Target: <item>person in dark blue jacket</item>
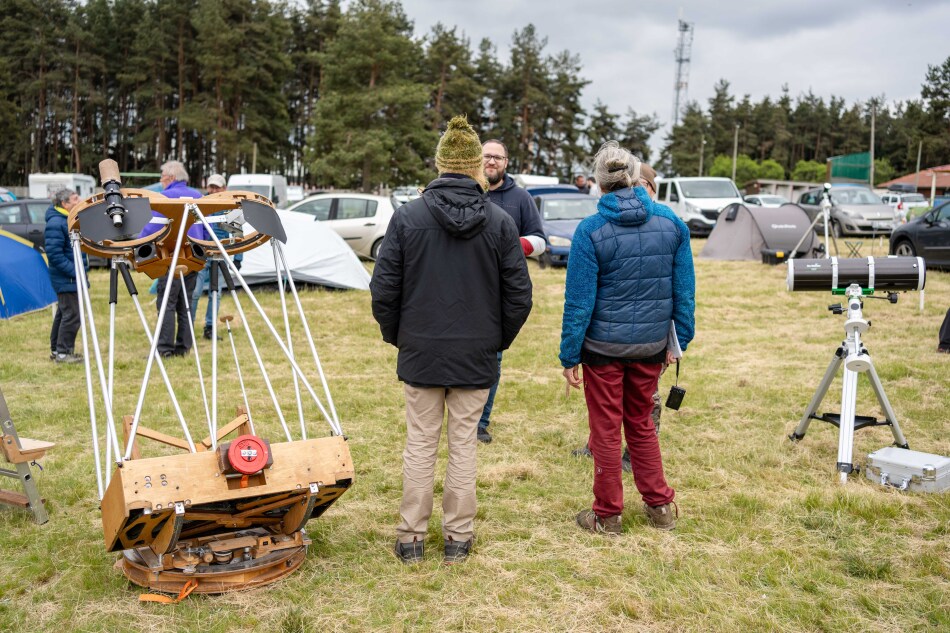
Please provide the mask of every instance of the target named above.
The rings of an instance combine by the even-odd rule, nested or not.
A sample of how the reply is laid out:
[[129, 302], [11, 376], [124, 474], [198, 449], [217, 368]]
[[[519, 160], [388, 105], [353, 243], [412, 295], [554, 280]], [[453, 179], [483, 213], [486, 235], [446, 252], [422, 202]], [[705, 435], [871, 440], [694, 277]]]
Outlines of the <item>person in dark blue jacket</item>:
[[[57, 295], [57, 309], [50, 335], [50, 359], [58, 363], [77, 363], [83, 361], [82, 356], [74, 353], [75, 340], [80, 326], [80, 309], [72, 245], [68, 236], [67, 215], [79, 202], [79, 196], [74, 190], [63, 189], [54, 193], [51, 206], [47, 210], [45, 215], [46, 225], [44, 235], [51, 284]], [[83, 264], [86, 265], [86, 257], [83, 253]]]
[[[185, 289], [177, 275], [173, 280], [168, 302], [159, 335], [157, 350], [162, 357], [181, 356], [187, 355], [191, 348], [193, 342], [190, 331], [190, 319], [185, 296], [193, 296], [198, 274], [193, 272], [184, 276]], [[163, 186], [162, 194], [168, 198], [193, 198], [197, 200], [203, 196], [200, 192], [187, 186], [189, 176], [183, 164], [178, 161], [168, 161], [162, 165], [160, 182]], [[147, 223], [141, 233], [142, 237], [159, 231], [164, 225], [165, 217], [153, 210], [153, 221]], [[210, 236], [201, 223], [195, 223], [188, 229], [187, 234], [197, 239], [210, 240]], [[159, 311], [167, 283], [167, 277], [163, 275], [158, 281], [156, 306]]]
[[623, 504], [621, 465], [621, 428], [626, 439], [636, 484], [650, 522], [659, 529], [675, 528], [675, 491], [666, 483], [657, 435], [651, 417], [654, 393], [664, 363], [674, 362], [674, 349], [686, 349], [694, 334], [695, 280], [687, 226], [666, 206], [654, 202], [641, 183], [641, 162], [612, 140], [603, 146], [594, 159], [595, 176], [604, 193], [598, 204], [598, 213], [583, 220], [574, 233], [567, 271], [560, 357], [568, 387], [580, 388], [579, 367], [583, 363], [583, 383], [589, 413], [590, 445], [595, 467], [593, 507], [576, 515], [579, 526], [595, 532], [620, 533]]
[[[506, 172], [508, 157], [507, 146], [499, 139], [489, 139], [482, 144], [482, 156], [484, 173], [489, 186], [488, 193], [490, 200], [508, 213], [513, 219], [518, 230], [519, 240], [525, 257], [543, 254], [546, 244], [540, 214], [532, 196], [523, 188], [517, 185]], [[481, 442], [489, 443], [493, 440], [488, 430], [501, 371], [502, 351], [497, 354], [498, 368], [498, 377], [491, 388], [478, 425], [477, 439]]]

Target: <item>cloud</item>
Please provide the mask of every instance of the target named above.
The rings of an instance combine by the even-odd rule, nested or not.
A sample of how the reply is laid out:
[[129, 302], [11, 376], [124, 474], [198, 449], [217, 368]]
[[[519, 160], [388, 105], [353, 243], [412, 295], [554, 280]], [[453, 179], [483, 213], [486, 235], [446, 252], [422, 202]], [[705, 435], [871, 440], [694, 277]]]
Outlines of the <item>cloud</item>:
[[[786, 84], [792, 97], [809, 92], [826, 99], [833, 95], [844, 98], [848, 104], [884, 94], [888, 101], [918, 98], [928, 65], [941, 64], [947, 55], [946, 33], [950, 20], [950, 1], [841, 0], [751, 1], [721, 0], [715, 3], [691, 0], [681, 3], [684, 19], [695, 26], [687, 96], [705, 106], [719, 78], [727, 79], [736, 98], [748, 93], [755, 102], [766, 96], [777, 98]], [[584, 77], [590, 80], [582, 100], [588, 108], [599, 98], [614, 112], [623, 113], [630, 107], [641, 113], [656, 113], [665, 124], [672, 118], [675, 65], [673, 52], [677, 42], [677, 7], [626, 2], [550, 0], [544, 3], [486, 0], [476, 5], [455, 0], [406, 0], [402, 6], [415, 23], [417, 37], [426, 33], [437, 22], [458, 26], [472, 41], [473, 50], [484, 36], [492, 40], [506, 64], [512, 33], [533, 22], [540, 36], [548, 38], [548, 54], [566, 49], [581, 56]]]

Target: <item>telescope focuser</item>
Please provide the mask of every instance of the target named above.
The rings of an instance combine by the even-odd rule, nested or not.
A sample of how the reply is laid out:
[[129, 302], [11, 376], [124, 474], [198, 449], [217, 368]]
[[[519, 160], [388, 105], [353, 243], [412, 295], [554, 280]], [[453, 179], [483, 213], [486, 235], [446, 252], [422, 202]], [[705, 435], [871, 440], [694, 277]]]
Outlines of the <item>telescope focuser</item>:
[[832, 304], [828, 306], [828, 310], [832, 312], [832, 313], [836, 315], [840, 315], [844, 312], [842, 304], [836, 303], [837, 304]]
[[123, 226], [124, 220], [127, 210], [122, 202], [123, 197], [120, 191], [121, 187], [121, 182], [117, 162], [111, 159], [107, 159], [100, 162], [99, 166], [100, 176], [105, 193], [104, 198], [108, 205], [106, 212], [114, 227], [119, 228]]

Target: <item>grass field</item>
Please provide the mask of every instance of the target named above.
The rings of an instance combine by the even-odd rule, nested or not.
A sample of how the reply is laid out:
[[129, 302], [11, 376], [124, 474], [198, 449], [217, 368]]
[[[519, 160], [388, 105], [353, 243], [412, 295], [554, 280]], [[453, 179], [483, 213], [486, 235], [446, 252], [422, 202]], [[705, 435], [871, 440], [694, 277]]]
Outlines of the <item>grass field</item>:
[[[586, 409], [580, 392], [566, 397], [557, 357], [565, 271], [532, 269], [535, 310], [506, 358], [492, 429], [496, 441], [479, 447], [477, 541], [469, 562], [451, 568], [440, 565], [439, 483], [425, 564], [405, 568], [391, 553], [401, 491], [401, 456], [404, 440], [402, 389], [395, 376], [395, 349], [383, 344], [370, 311], [369, 293], [310, 290], [302, 295], [356, 465], [356, 484], [321, 518], [307, 525], [314, 543], [302, 568], [274, 586], [222, 596], [191, 596], [176, 607], [138, 603], [139, 591], [111, 567], [118, 556], [104, 552], [93, 468], [83, 366], [57, 366], [48, 361], [48, 310], [0, 324], [0, 385], [21, 435], [56, 441], [37, 477], [52, 520], [37, 527], [23, 511], [0, 508], [0, 630], [7, 631], [761, 631], [950, 631], [950, 495], [908, 494], [882, 488], [859, 475], [842, 488], [835, 471], [837, 430], [815, 421], [803, 441], [792, 445], [785, 437], [795, 427], [843, 335], [843, 320], [825, 309], [839, 299], [823, 293], [786, 293], [783, 266], [697, 260], [697, 335], [686, 353], [680, 383], [689, 390], [680, 412], [664, 411], [660, 438], [668, 479], [676, 490], [681, 516], [676, 531], [664, 534], [648, 526], [629, 475], [621, 538], [585, 534], [574, 525], [573, 515], [591, 504], [592, 463], [569, 455], [586, 439]], [[938, 328], [950, 301], [950, 274], [929, 271], [925, 310], [921, 311], [916, 292], [903, 295], [897, 305], [867, 300], [865, 314], [874, 323], [865, 340], [912, 449], [949, 455], [950, 357], [935, 354]], [[127, 296], [119, 304], [117, 412], [132, 413], [147, 347]], [[193, 433], [199, 436], [203, 418], [192, 358], [169, 361]], [[149, 424], [170, 432], [178, 426], [156, 374], [148, 393]], [[263, 385], [256, 381], [251, 403], [261, 435], [279, 437]], [[857, 431], [853, 448], [856, 461], [893, 441], [887, 428]], [[97, 314], [107, 316], [107, 276], [100, 270], [92, 274]], [[861, 378], [857, 413], [881, 416], [866, 379]], [[294, 420], [290, 380], [277, 381], [289, 419]], [[231, 377], [221, 408], [230, 412], [241, 398]], [[841, 380], [836, 380], [821, 410], [838, 411]], [[276, 293], [265, 293], [261, 300], [275, 315], [280, 305]], [[329, 432], [313, 410], [310, 431]], [[664, 394], [672, 382], [671, 372], [660, 383]], [[444, 446], [436, 479], [444, 473]]]

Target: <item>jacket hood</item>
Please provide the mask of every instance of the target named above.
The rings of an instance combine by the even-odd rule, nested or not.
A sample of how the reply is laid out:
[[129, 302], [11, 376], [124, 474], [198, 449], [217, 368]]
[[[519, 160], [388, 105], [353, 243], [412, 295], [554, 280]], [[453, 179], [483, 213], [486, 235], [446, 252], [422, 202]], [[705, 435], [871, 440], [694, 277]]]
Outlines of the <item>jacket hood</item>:
[[469, 239], [479, 234], [488, 223], [488, 197], [479, 184], [470, 178], [447, 178], [443, 177], [430, 182], [421, 196], [436, 221], [451, 235], [464, 239]]
[[517, 186], [514, 180], [511, 176], [506, 173], [502, 182], [501, 186], [494, 191], [499, 192], [504, 192], [509, 190]]
[[611, 223], [626, 226], [634, 226], [641, 225], [647, 222], [653, 214], [653, 202], [643, 186], [619, 190], [603, 195], [598, 202], [598, 212]]
[[45, 214], [45, 221], [48, 222], [53, 218], [64, 218], [68, 217], [58, 210], [55, 206], [51, 205], [48, 208]]

